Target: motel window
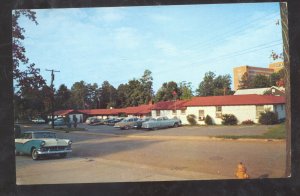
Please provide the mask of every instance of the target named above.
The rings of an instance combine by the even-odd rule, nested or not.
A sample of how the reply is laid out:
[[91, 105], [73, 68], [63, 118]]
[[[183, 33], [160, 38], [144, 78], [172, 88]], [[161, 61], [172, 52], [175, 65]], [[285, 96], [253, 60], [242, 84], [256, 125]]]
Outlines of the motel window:
[[222, 106], [216, 106], [216, 118], [222, 118]]
[[197, 119], [201, 120], [205, 120], [204, 111], [205, 110], [200, 110], [198, 111], [199, 115], [199, 118]]
[[183, 115], [186, 114], [186, 110], [184, 109], [182, 110], [181, 111], [182, 116]]
[[256, 118], [259, 118], [260, 116], [260, 114], [264, 112], [264, 105], [260, 105], [256, 106]]
[[160, 110], [156, 110], [156, 116], [160, 116]]
[[172, 110], [172, 114], [175, 115], [177, 114], [176, 110]]

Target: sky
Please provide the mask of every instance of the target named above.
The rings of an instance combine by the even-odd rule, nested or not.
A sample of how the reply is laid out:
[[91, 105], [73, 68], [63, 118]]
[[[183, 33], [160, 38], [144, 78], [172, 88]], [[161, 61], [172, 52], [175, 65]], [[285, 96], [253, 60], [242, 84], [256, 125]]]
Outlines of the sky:
[[44, 9], [36, 10], [38, 25], [25, 18], [20, 18], [20, 26], [25, 28], [25, 40], [23, 41], [30, 63], [35, 63], [37, 68], [41, 69], [41, 74], [50, 86], [51, 74], [46, 69], [60, 70], [55, 75], [54, 85], [56, 89], [63, 83], [69, 88], [75, 83], [82, 80], [88, 83], [101, 85], [106, 80], [116, 88], [134, 78], [139, 80], [146, 69], [152, 71], [153, 83], [153, 88], [156, 93], [164, 82], [174, 81], [178, 83], [183, 81], [191, 82], [194, 92], [202, 80], [206, 72], [212, 71], [217, 75], [230, 74], [233, 79], [233, 68], [244, 65], [266, 67], [273, 61], [270, 57], [272, 50], [278, 53], [282, 52], [282, 44], [281, 23], [275, 24], [280, 18], [279, 3], [247, 3], [243, 4], [218, 4], [155, 6], [102, 8], [58, 9]]

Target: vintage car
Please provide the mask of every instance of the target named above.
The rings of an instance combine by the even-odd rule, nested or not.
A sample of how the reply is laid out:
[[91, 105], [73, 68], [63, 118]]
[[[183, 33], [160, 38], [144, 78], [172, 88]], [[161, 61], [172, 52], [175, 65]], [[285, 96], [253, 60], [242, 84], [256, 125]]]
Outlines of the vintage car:
[[146, 122], [142, 123], [142, 128], [151, 130], [152, 129], [166, 128], [171, 127], [177, 127], [181, 125], [181, 120], [180, 120], [176, 118], [170, 119], [167, 117], [159, 117], [156, 119], [152, 119]]
[[103, 125], [104, 123], [104, 119], [100, 119], [96, 117], [88, 117], [85, 123], [89, 125]]
[[15, 151], [16, 155], [22, 154], [26, 154], [31, 155], [32, 159], [36, 160], [42, 157], [42, 156], [53, 155], [58, 155], [63, 158], [67, 156], [67, 152], [68, 153], [72, 152], [72, 147], [71, 149], [72, 141], [68, 139], [60, 139], [56, 138], [56, 134], [55, 132], [45, 131], [26, 131], [18, 138], [15, 139]]
[[[64, 119], [62, 118], [58, 118], [54, 120], [54, 126], [62, 126], [66, 125], [66, 123]], [[50, 119], [49, 125], [52, 125], [52, 121]]]
[[119, 122], [115, 123], [114, 127], [116, 128], [125, 129], [127, 130], [134, 127], [135, 123], [136, 122], [140, 119], [136, 117], [128, 117], [130, 118], [126, 118]]
[[31, 120], [33, 123], [40, 124], [46, 123], [46, 122], [43, 118], [39, 117], [37, 118], [35, 118]]
[[146, 117], [142, 118], [135, 122], [133, 126], [134, 128], [138, 129], [142, 128], [142, 123], [144, 123], [145, 122], [154, 119], [151, 117]]

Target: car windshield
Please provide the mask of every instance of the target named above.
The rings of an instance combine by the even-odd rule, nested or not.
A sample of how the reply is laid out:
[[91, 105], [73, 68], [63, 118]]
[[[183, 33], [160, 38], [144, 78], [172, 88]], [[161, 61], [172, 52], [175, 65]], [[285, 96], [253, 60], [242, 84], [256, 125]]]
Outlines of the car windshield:
[[47, 132], [39, 132], [41, 133], [36, 133], [32, 134], [34, 135], [34, 138], [56, 138], [56, 134], [55, 133]]

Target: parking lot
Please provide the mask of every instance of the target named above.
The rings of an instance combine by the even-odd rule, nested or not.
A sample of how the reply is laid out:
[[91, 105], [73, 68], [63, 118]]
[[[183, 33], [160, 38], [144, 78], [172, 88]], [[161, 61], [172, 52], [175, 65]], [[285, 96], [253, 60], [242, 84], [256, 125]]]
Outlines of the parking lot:
[[[242, 161], [246, 164], [251, 178], [259, 178], [263, 177], [276, 178], [284, 177], [285, 163], [285, 141], [251, 141], [217, 140], [209, 137], [214, 135], [235, 134], [259, 134], [267, 131], [268, 126], [245, 126], [225, 127], [221, 126], [203, 127], [182, 127], [166, 129], [161, 129], [153, 131], [137, 130], [122, 130], [107, 125], [93, 126], [81, 124], [79, 126], [88, 130], [85, 131], [78, 131], [66, 133], [63, 131], [56, 131], [59, 138], [67, 138], [73, 140], [73, 152], [64, 159], [52, 158], [47, 158], [43, 160], [34, 161], [28, 156], [16, 156], [17, 180], [17, 184], [44, 184], [67, 183], [110, 182], [139, 181], [189, 180], [218, 179], [235, 179], [234, 173], [238, 162]], [[49, 125], [33, 125], [22, 128], [24, 130], [40, 130]]]

